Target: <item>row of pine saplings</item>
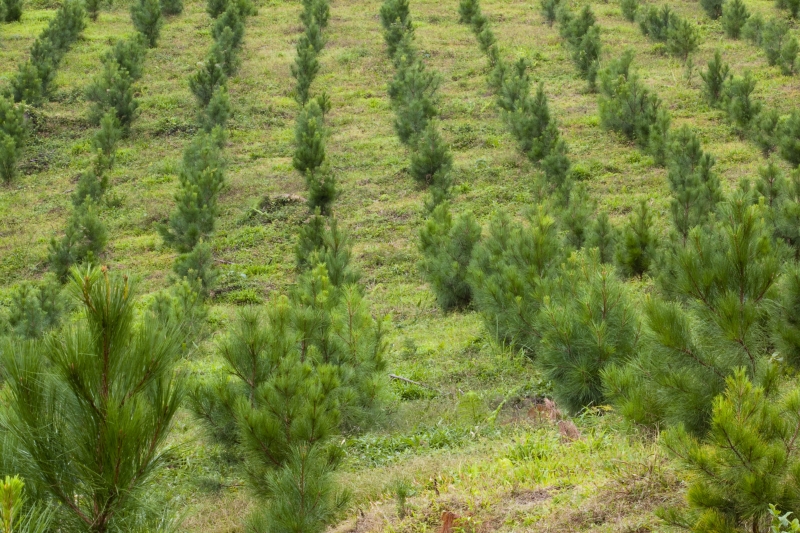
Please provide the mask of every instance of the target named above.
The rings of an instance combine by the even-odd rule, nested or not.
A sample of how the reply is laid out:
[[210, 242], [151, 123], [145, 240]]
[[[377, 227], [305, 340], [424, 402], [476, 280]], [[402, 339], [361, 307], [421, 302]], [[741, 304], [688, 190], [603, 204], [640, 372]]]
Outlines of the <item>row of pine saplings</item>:
[[[484, 316], [487, 329], [501, 341], [524, 352], [536, 362], [558, 401], [573, 413], [611, 403], [627, 420], [646, 426], [665, 428], [662, 445], [692, 473], [687, 505], [659, 512], [666, 521], [697, 531], [769, 531], [775, 508], [800, 513], [799, 486], [795, 473], [800, 469], [800, 444], [794, 439], [800, 429], [800, 390], [791, 379], [800, 364], [800, 328], [796, 316], [800, 303], [800, 194], [800, 175], [789, 138], [778, 144], [781, 154], [795, 169], [787, 177], [773, 161], [763, 168], [754, 182], [746, 180], [727, 198], [721, 192], [711, 156], [703, 151], [695, 134], [686, 127], [670, 132], [668, 117], [658, 124], [660, 101], [643, 87], [631, 67], [632, 55], [628, 53], [598, 71], [601, 119], [605, 128], [622, 132], [668, 167], [670, 226], [663, 236], [657, 233], [649, 206], [641, 202], [621, 234], [608, 224], [607, 216], [600, 215], [590, 224], [591, 209], [583, 209], [583, 237], [565, 217], [580, 215], [577, 200], [569, 216], [559, 209], [558, 195], [530, 210], [521, 222], [502, 212], [494, 216], [485, 235], [469, 214], [431, 223], [423, 231], [424, 270], [443, 309], [472, 306]], [[474, 1], [464, 0], [461, 15], [478, 17], [479, 40], [490, 51], [492, 41]], [[625, 278], [648, 276], [654, 288], [643, 303]], [[425, 254], [425, 232], [436, 241], [437, 254]], [[648, 113], [632, 115], [625, 110], [645, 108]], [[501, 76], [505, 85], [516, 76]]]
[[[386, 393], [384, 324], [374, 319], [363, 301], [358, 272], [350, 265], [350, 246], [332, 218], [316, 213], [302, 229], [297, 247], [298, 281], [288, 296], [278, 296], [267, 312], [245, 308], [217, 349], [226, 367], [225, 373], [188, 380], [174, 367], [201, 335], [205, 312], [196, 295], [211, 289], [211, 268], [206, 260], [185, 269], [181, 265], [198, 255], [213, 227], [217, 194], [223, 182], [220, 152], [228, 106], [224, 79], [235, 71], [237, 54], [226, 45], [241, 42], [241, 24], [251, 6], [231, 0], [225, 3], [209, 2], [209, 13], [216, 17], [214, 47], [189, 84], [198, 100], [201, 132], [186, 150], [175, 211], [161, 233], [180, 253], [175, 272], [184, 279], [170, 292], [159, 293], [137, 314], [136, 285], [124, 277], [87, 265], [69, 271], [74, 305], [82, 312], [74, 327], [60, 333], [61, 341], [36, 342], [64, 304], [55, 297], [39, 299], [24, 285], [12, 306], [14, 338], [0, 363], [10, 399], [3, 417], [8, 436], [0, 441], [0, 469], [22, 474], [36, 500], [9, 509], [5, 516], [28, 531], [43, 531], [53, 523], [66, 531], [157, 530], [174, 525], [175, 509], [167, 509], [153, 475], [163, 466], [164, 447], [174, 415], [185, 397], [213, 442], [224, 447], [227, 469], [231, 459], [263, 504], [246, 520], [251, 531], [298, 531], [321, 531], [345, 505], [348, 494], [336, 486], [332, 475], [343, 454], [336, 435], [363, 430], [379, 418]], [[4, 501], [22, 501], [25, 493], [21, 478], [7, 478], [0, 486]], [[328, 3], [317, 0], [305, 2], [304, 21], [310, 12], [327, 17]], [[66, 447], [88, 453], [73, 453], [71, 462], [58, 460]], [[29, 380], [48, 367], [52, 380]], [[47, 446], [40, 441], [41, 428], [47, 428]], [[39, 325], [25, 332], [22, 322]], [[103, 475], [114, 464], [115, 475]], [[80, 348], [63, 352], [65, 346]]]
[[[0, 97], [0, 179], [8, 184], [14, 179], [18, 171], [18, 162], [30, 132], [31, 124], [19, 118], [32, 113], [54, 96], [55, 78], [63, 58], [85, 29], [87, 12], [93, 20], [97, 18], [99, 6], [79, 0], [66, 0], [58, 9], [55, 16], [33, 43], [28, 60], [19, 65], [18, 71]], [[129, 93], [131, 84], [136, 80], [135, 63], [141, 62], [143, 44], [154, 47], [163, 23], [162, 11], [167, 14], [176, 14], [182, 11], [181, 0], [166, 0], [161, 4], [156, 0], [136, 0], [131, 9], [131, 19], [138, 33], [135, 43], [121, 44], [113, 51], [115, 62], [105, 58], [103, 76], [87, 88], [86, 97], [94, 103], [89, 120], [97, 126], [106, 108], [118, 106], [117, 113], [122, 126], [127, 127], [136, 109], [134, 102], [115, 102]], [[115, 63], [120, 67], [112, 72]]]

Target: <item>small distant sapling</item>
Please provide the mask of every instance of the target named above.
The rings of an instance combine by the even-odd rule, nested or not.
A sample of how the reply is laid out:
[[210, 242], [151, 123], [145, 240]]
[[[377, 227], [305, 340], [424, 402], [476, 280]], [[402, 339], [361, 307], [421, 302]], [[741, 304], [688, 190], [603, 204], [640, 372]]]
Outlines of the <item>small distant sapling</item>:
[[186, 280], [198, 293], [202, 298], [206, 298], [217, 279], [218, 273], [215, 266], [211, 247], [206, 243], [200, 240], [191, 251], [179, 255], [175, 262], [173, 269], [178, 278]]
[[722, 20], [722, 24], [726, 34], [729, 38], [736, 39], [740, 38], [744, 27], [750, 16], [746, 6], [742, 0], [726, 0], [723, 6]]
[[149, 47], [154, 48], [157, 43], [163, 22], [160, 0], [135, 0], [131, 10], [131, 19], [136, 30], [144, 36]]
[[210, 134], [216, 127], [223, 131], [230, 116], [231, 110], [230, 102], [226, 86], [223, 85], [216, 88], [208, 105], [199, 111], [199, 123], [204, 132]]
[[710, 18], [715, 20], [721, 16], [723, 11], [723, 6], [726, 0], [700, 0], [701, 5], [706, 12]]
[[[224, 70], [224, 62], [223, 58], [215, 54], [211, 54], [201, 63], [197, 72], [189, 77], [189, 85], [199, 107], [203, 108], [207, 107], [218, 87], [225, 85], [227, 81], [227, 77]], [[220, 50], [212, 48], [212, 52], [219, 52]]]
[[13, 181], [17, 173], [17, 161], [19, 156], [16, 142], [14, 138], [0, 130], [0, 179], [7, 185]]
[[617, 245], [616, 260], [623, 274], [630, 277], [641, 276], [649, 271], [655, 255], [655, 249], [657, 241], [653, 228], [654, 222], [652, 213], [646, 200], [642, 200], [631, 215], [621, 234]]
[[459, 7], [459, 22], [463, 24], [470, 24], [475, 15], [480, 13], [480, 9], [479, 0], [460, 0]]
[[293, 167], [302, 173], [319, 168], [325, 160], [325, 144], [324, 127], [321, 110], [316, 100], [311, 100], [299, 114], [295, 130], [295, 153], [293, 157]]
[[177, 15], [183, 12], [184, 7], [182, 0], [160, 0], [162, 13], [169, 15]]
[[672, 21], [668, 29], [666, 42], [668, 51], [672, 54], [678, 56], [685, 62], [694, 51], [696, 51], [699, 45], [699, 35], [696, 26], [684, 18], [680, 18]]
[[756, 81], [748, 70], [743, 77], [738, 77], [732, 76], [728, 85], [727, 98], [728, 113], [730, 118], [741, 133], [747, 132], [761, 111], [762, 107], [762, 103], [752, 97], [754, 91], [756, 86]]
[[133, 82], [127, 71], [122, 68], [114, 61], [105, 61], [102, 71], [86, 89], [87, 99], [92, 102], [90, 113], [91, 122], [98, 125], [109, 110], [114, 113], [124, 133], [129, 132], [130, 126], [137, 113], [138, 103], [134, 95], [132, 86]]
[[639, 0], [620, 0], [620, 7], [624, 18], [630, 22], [635, 22], [638, 11], [639, 5]]
[[229, 27], [232, 32], [232, 38], [229, 43], [235, 49], [239, 50], [244, 34], [244, 18], [240, 13], [236, 4], [229, 2], [228, 6], [224, 12], [216, 19], [212, 28], [212, 35], [215, 40], [219, 40], [223, 32]]
[[310, 169], [305, 173], [307, 192], [307, 205], [312, 212], [318, 208], [323, 215], [330, 215], [332, 212], [332, 205], [338, 195], [337, 182], [334, 172], [326, 165], [322, 166], [314, 169]]
[[4, 0], [0, 9], [3, 15], [2, 21], [8, 23], [20, 21], [23, 11], [23, 0]]
[[114, 111], [109, 111], [103, 115], [100, 121], [100, 129], [93, 134], [91, 141], [91, 148], [94, 155], [94, 172], [100, 176], [112, 168], [115, 160], [116, 150], [116, 146], [123, 133], [121, 127]]
[[303, 34], [298, 41], [296, 49], [297, 51], [295, 62], [291, 67], [291, 72], [296, 81], [295, 98], [300, 105], [304, 105], [308, 102], [310, 87], [316, 76], [319, 70], [320, 66], [317, 56], [317, 53], [305, 34]]
[[561, 5], [561, 0], [540, 0], [541, 12], [544, 19], [546, 23], [551, 27], [557, 19], [558, 12]]
[[97, 214], [97, 208], [91, 200], [85, 200], [80, 206], [75, 208], [68, 222], [65, 234], [60, 240], [55, 238], [51, 239], [49, 251], [49, 258], [50, 268], [61, 282], [66, 282], [71, 266], [84, 264], [95, 265], [102, 255], [108, 240], [107, 230]]
[[709, 103], [713, 107], [718, 106], [725, 95], [726, 84], [730, 76], [730, 69], [727, 63], [723, 63], [721, 57], [720, 51], [716, 49], [713, 59], [709, 61], [707, 70], [700, 73], [704, 83], [704, 93]]
[[793, 111], [789, 118], [783, 122], [779, 128], [778, 146], [781, 157], [795, 167], [800, 166], [800, 112]]
[[430, 186], [436, 183], [445, 181], [452, 168], [453, 159], [450, 150], [433, 122], [429, 122], [427, 127], [417, 142], [416, 149], [412, 153], [409, 173], [419, 185]]
[[617, 234], [616, 230], [611, 224], [607, 211], [600, 211], [590, 226], [586, 238], [585, 247], [589, 249], [596, 249], [598, 252], [598, 259], [601, 264], [613, 264], [614, 260], [616, 246]]
[[147, 52], [147, 47], [146, 38], [140, 33], [136, 33], [135, 35], [128, 38], [117, 41], [111, 50], [108, 51], [103, 57], [104, 64], [111, 61], [115, 61], [120, 68], [125, 70], [133, 81], [139, 80], [142, 75], [145, 56]]

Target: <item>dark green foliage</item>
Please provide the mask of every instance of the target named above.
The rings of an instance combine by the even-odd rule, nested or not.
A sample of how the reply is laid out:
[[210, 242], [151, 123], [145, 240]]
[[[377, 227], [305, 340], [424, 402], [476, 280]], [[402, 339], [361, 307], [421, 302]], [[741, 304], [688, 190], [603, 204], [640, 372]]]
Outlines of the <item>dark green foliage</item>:
[[399, 65], [394, 77], [389, 86], [389, 93], [395, 113], [394, 128], [401, 142], [408, 145], [414, 145], [419, 137], [426, 129], [429, 121], [437, 114], [437, 93], [441, 78], [434, 72], [427, 70], [421, 61], [416, 60], [409, 62], [403, 62]]
[[160, 0], [135, 0], [131, 10], [131, 19], [136, 30], [144, 36], [148, 46], [153, 49], [157, 43], [163, 23]]
[[16, 176], [17, 172], [17, 162], [19, 155], [17, 144], [12, 136], [0, 131], [0, 179], [6, 184], [10, 184]]
[[303, 109], [298, 116], [295, 132], [295, 152], [293, 158], [293, 167], [304, 174], [310, 170], [312, 171], [320, 167], [325, 162], [325, 144], [324, 127], [321, 110], [315, 99], [311, 100]]
[[481, 227], [470, 213], [460, 214], [454, 222], [447, 203], [441, 203], [434, 209], [421, 230], [419, 247], [421, 254], [420, 269], [433, 290], [439, 307], [444, 311], [466, 308], [472, 301], [472, 293], [466, 277], [472, 256], [473, 249], [481, 239]]
[[207, 297], [218, 276], [217, 270], [215, 266], [211, 248], [207, 243], [200, 241], [188, 252], [180, 254], [174, 263], [173, 270], [179, 279], [186, 280], [195, 291], [203, 298]]
[[[44, 97], [42, 80], [40, 77], [40, 71], [32, 61], [27, 61], [20, 64], [18, 72], [11, 80], [11, 93], [15, 102], [24, 102], [30, 105], [39, 106], [42, 104]], [[52, 69], [47, 68], [45, 69], [48, 73]], [[52, 64], [48, 61], [48, 67]]]
[[295, 62], [291, 67], [291, 72], [296, 81], [295, 98], [299, 104], [304, 105], [308, 102], [310, 87], [319, 70], [319, 62], [317, 58], [317, 53], [304, 33], [298, 41]]
[[92, 104], [90, 111], [90, 121], [96, 125], [100, 124], [103, 117], [109, 112], [113, 112], [123, 131], [127, 133], [138, 109], [138, 103], [134, 96], [132, 85], [133, 81], [128, 72], [120, 67], [116, 61], [105, 61], [101, 72], [86, 89], [86, 97]]
[[122, 130], [114, 112], [109, 110], [100, 120], [100, 129], [93, 134], [91, 141], [91, 148], [94, 155], [94, 172], [101, 175], [112, 168], [115, 160], [116, 150], [117, 143], [122, 136]]
[[20, 150], [27, 136], [27, 127], [22, 106], [16, 104], [10, 100], [0, 95], [0, 179], [7, 184], [13, 180], [17, 172], [17, 162]]
[[526, 100], [529, 99], [530, 87], [530, 79], [528, 72], [530, 65], [528, 61], [524, 58], [520, 58], [513, 66], [504, 73], [501, 85], [498, 89], [497, 100], [497, 104], [503, 111], [510, 112], [514, 112], [525, 105]]
[[723, 11], [723, 4], [728, 0], [701, 0], [700, 3], [703, 8], [706, 12], [710, 18], [715, 20], [721, 16]]
[[3, 16], [0, 18], [0, 22], [4, 22], [8, 23], [20, 21], [23, 10], [23, 0], [4, 0], [0, 8], [0, 12]]
[[748, 70], [743, 77], [739, 77], [731, 76], [726, 96], [727, 100], [728, 114], [730, 119], [741, 132], [745, 132], [749, 130], [753, 121], [757, 118], [762, 108], [761, 102], [752, 98], [752, 93], [755, 91], [756, 81]]
[[647, 8], [639, 22], [640, 27], [642, 34], [657, 42], [662, 42], [666, 43], [668, 39], [668, 29], [678, 20], [678, 16], [672, 11], [668, 4], [664, 4], [660, 10], [652, 5]]
[[328, 24], [330, 16], [330, 8], [328, 0], [303, 0], [304, 11], [301, 15], [301, 20], [304, 26], [309, 27], [313, 24], [318, 25], [320, 29], [324, 30]]
[[781, 295], [779, 311], [775, 316], [773, 329], [775, 342], [781, 359], [795, 368], [800, 367], [800, 270], [796, 264], [784, 271], [779, 291]]
[[[222, 57], [215, 55], [209, 55], [202, 63], [198, 71], [189, 77], [189, 83], [190, 89], [195, 97], [200, 108], [207, 107], [218, 88], [225, 85], [227, 81], [227, 77], [224, 68], [225, 62]], [[212, 52], [221, 52], [221, 50], [212, 48]]]
[[399, 50], [405, 50], [408, 48], [402, 44], [411, 39], [413, 32], [413, 27], [410, 14], [409, 0], [385, 0], [380, 9], [380, 16], [388, 52], [390, 58], [394, 58]]
[[98, 216], [96, 206], [90, 200], [85, 200], [82, 204], [74, 209], [68, 221], [65, 234], [59, 241], [55, 237], [51, 239], [49, 250], [49, 266], [59, 280], [63, 282], [67, 280], [70, 268], [74, 265], [96, 265], [106, 246], [108, 239], [107, 231]]
[[305, 35], [309, 43], [314, 49], [316, 53], [320, 53], [325, 44], [325, 39], [322, 32], [322, 28], [313, 20], [312, 23], [305, 28]]
[[669, 25], [667, 36], [667, 50], [672, 54], [681, 58], [686, 61], [691, 53], [697, 50], [699, 43], [699, 36], [697, 28], [694, 24], [683, 18], [679, 18]]
[[463, 24], [470, 24], [474, 16], [480, 13], [480, 9], [479, 0], [460, 0], [459, 7], [459, 22]]
[[499, 212], [492, 219], [488, 232], [473, 251], [473, 258], [469, 268], [468, 281], [472, 290], [474, 305], [483, 317], [488, 331], [501, 341], [522, 349], [531, 356], [535, 355], [540, 336], [536, 319], [554, 275], [566, 252], [553, 219], [542, 207], [528, 214], [526, 224], [514, 223], [507, 213]]
[[[514, 107], [513, 109], [505, 110], [503, 114], [513, 136], [517, 139], [520, 150], [528, 156], [533, 162], [540, 162], [557, 149], [563, 149], [559, 131], [556, 123], [550, 116], [548, 101], [542, 83], [538, 85], [535, 95], [531, 98], [528, 92], [528, 83], [527, 74], [523, 73], [522, 77], [508, 76], [500, 94], [500, 106]], [[507, 84], [514, 84], [516, 80], [521, 80], [516, 87]], [[515, 89], [518, 93], [514, 94]]]
[[179, 175], [180, 189], [176, 196], [176, 209], [170, 216], [168, 224], [158, 228], [166, 243], [181, 253], [187, 253], [193, 250], [199, 242], [213, 232], [217, 209], [217, 198], [225, 183], [222, 160], [215, 134], [205, 134], [197, 136], [184, 152], [183, 163]]
[[703, 152], [699, 139], [689, 127], [684, 125], [672, 134], [668, 171], [668, 179], [671, 195], [670, 210], [674, 227], [685, 243], [692, 228], [704, 223], [714, 211], [717, 203], [722, 199], [719, 179], [713, 171], [715, 161], [712, 155]]
[[488, 54], [489, 50], [496, 46], [497, 40], [494, 34], [491, 29], [487, 25], [482, 31], [476, 34], [479, 46], [482, 52]]
[[621, 133], [630, 139], [636, 141], [639, 146], [644, 148], [648, 146], [651, 126], [656, 123], [661, 102], [659, 98], [645, 87], [639, 79], [637, 75], [629, 70], [631, 56], [628, 55], [613, 63], [601, 72], [601, 93], [598, 102], [602, 127]]
[[72, 195], [72, 202], [75, 207], [80, 207], [84, 202], [89, 201], [97, 204], [107, 189], [108, 183], [108, 178], [101, 173], [97, 174], [94, 170], [90, 169], [84, 171], [80, 176], [75, 190]]
[[559, 12], [560, 32], [571, 52], [572, 58], [581, 77], [588, 81], [590, 89], [594, 90], [598, 71], [601, 51], [600, 30], [596, 23], [596, 19], [591, 9], [587, 4], [576, 17], [564, 8]]
[[230, 29], [232, 33], [232, 37], [226, 37], [226, 44], [238, 50], [240, 48], [244, 33], [244, 18], [241, 14], [237, 5], [230, 1], [228, 6], [224, 12], [216, 19], [212, 28], [212, 36], [218, 41], [226, 29]]
[[[176, 323], [157, 323], [148, 314], [136, 321], [135, 290], [126, 277], [109, 275], [105, 268], [73, 270], [70, 287], [73, 301], [80, 307], [79, 321], [55, 338], [39, 343], [16, 342], [1, 355], [8, 378], [4, 425], [13, 436], [20, 453], [20, 473], [59, 506], [58, 528], [66, 530], [99, 533], [111, 531], [158, 530], [158, 519], [165, 519], [164, 509], [148, 509], [142, 503], [143, 496], [154, 488], [156, 475], [165, 465], [165, 444], [183, 395], [182, 375], [174, 371], [180, 356], [181, 337]], [[62, 460], [67, 452], [71, 456], [69, 461]]]
[[783, 241], [792, 248], [796, 257], [800, 252], [800, 175], [793, 172], [788, 180], [772, 160], [767, 165], [759, 169], [759, 176], [755, 184], [755, 202], [762, 198], [768, 208], [766, 217], [772, 228], [774, 237], [778, 240]]
[[661, 106], [657, 111], [655, 120], [651, 126], [648, 135], [648, 142], [647, 151], [653, 158], [654, 164], [661, 167], [666, 166], [669, 155], [670, 130], [671, 126], [671, 117], [668, 110]]
[[96, 21], [99, 15], [101, 4], [101, 0], [85, 0], [85, 6], [89, 17], [92, 21]]
[[789, 118], [780, 125], [779, 132], [779, 139], [778, 143], [780, 156], [792, 165], [796, 167], [800, 166], [800, 112], [794, 110]]
[[35, 284], [25, 281], [12, 293], [7, 322], [13, 335], [27, 339], [39, 339], [49, 330], [58, 326], [65, 310], [65, 303], [62, 299], [60, 285], [53, 279], [47, 279], [41, 283]]
[[220, 15], [227, 9], [232, 2], [231, 0], [207, 0], [206, 9], [207, 12], [212, 19], [216, 19]]
[[627, 276], [640, 276], [649, 271], [654, 258], [657, 241], [653, 227], [653, 216], [646, 200], [642, 200], [635, 209], [629, 218], [627, 223], [623, 229], [617, 244], [616, 261], [622, 273]]
[[599, 265], [596, 255], [575, 257], [561, 280], [562, 289], [554, 291], [543, 307], [537, 322], [541, 332], [541, 341], [538, 348], [537, 361], [544, 378], [553, 384], [553, 394], [559, 404], [575, 414], [587, 407], [606, 404], [600, 375], [604, 367], [613, 364], [624, 364], [636, 353], [639, 334], [637, 315], [623, 283], [616, 277], [613, 267]]
[[193, 408], [212, 434], [244, 457], [246, 480], [257, 496], [266, 500], [249, 524], [257, 531], [323, 531], [325, 524], [342, 503], [330, 474], [342, 455], [332, 438], [344, 428], [352, 430], [363, 428], [377, 416], [383, 396], [386, 345], [382, 325], [371, 317], [357, 289], [351, 285], [337, 289], [331, 286], [322, 265], [302, 275], [290, 298], [276, 298], [269, 307], [267, 319], [255, 309], [244, 309], [226, 337], [219, 345], [219, 352], [229, 372], [215, 382], [200, 383], [192, 395]]
[[800, 389], [789, 383], [783, 393], [753, 385], [744, 369], [737, 369], [725, 382], [724, 393], [714, 399], [709, 434], [699, 441], [680, 426], [664, 434], [663, 444], [692, 475], [687, 495], [689, 510], [670, 510], [665, 517], [669, 521], [687, 524], [696, 532], [746, 531], [756, 533], [767, 533], [780, 530], [769, 528], [772, 521], [769, 511], [771, 503], [787, 510], [800, 510], [800, 482], [797, 478], [800, 467], [800, 459], [795, 438], [800, 430]]
[[307, 204], [311, 212], [319, 209], [322, 214], [329, 215], [332, 213], [332, 206], [339, 194], [336, 177], [334, 173], [326, 164], [318, 168], [308, 170], [305, 174], [305, 178], [307, 190]]
[[[44, 39], [40, 37], [35, 41], [31, 48], [31, 57], [30, 61], [36, 70], [36, 74], [41, 85], [39, 89], [33, 86], [32, 82], [30, 81], [24, 83], [26, 90], [36, 102], [40, 102], [44, 97], [48, 97], [52, 92], [52, 85], [63, 54], [53, 44], [49, 39]], [[21, 67], [18, 78], [23, 77], [23, 71]], [[20, 80], [16, 83], [22, 85], [24, 81]], [[27, 75], [32, 79], [32, 74]], [[15, 90], [16, 97], [18, 91]]]
[[336, 287], [340, 287], [357, 283], [360, 278], [359, 272], [350, 264], [352, 255], [351, 248], [347, 234], [339, 229], [336, 218], [323, 216], [318, 210], [314, 214], [300, 230], [295, 251], [296, 262], [298, 270], [302, 272], [308, 271], [318, 264], [324, 264], [330, 283]]
[[224, 129], [230, 116], [231, 111], [229, 98], [226, 86], [222, 85], [217, 87], [213, 94], [211, 99], [206, 107], [200, 110], [198, 114], [200, 126], [205, 133], [209, 134], [216, 128]]
[[225, 27], [213, 43], [209, 56], [211, 58], [215, 58], [216, 64], [221, 66], [222, 70], [226, 76], [231, 76], [237, 71], [240, 65], [241, 61], [239, 57], [238, 50], [234, 45], [235, 36], [231, 27]]
[[776, 6], [780, 9], [784, 9], [788, 10], [792, 18], [797, 18], [800, 13], [800, 0], [776, 0]]
[[430, 122], [416, 144], [416, 149], [412, 154], [409, 172], [418, 184], [425, 186], [437, 186], [445, 190], [449, 189], [450, 175], [453, 159], [448, 146], [444, 141], [434, 123]]
[[742, 0], [726, 0], [723, 6], [722, 21], [722, 25], [727, 36], [733, 39], [737, 39], [742, 35], [743, 29], [750, 16], [746, 6]]
[[580, 182], [573, 185], [568, 194], [568, 199], [566, 207], [559, 218], [560, 225], [565, 232], [565, 239], [568, 244], [576, 249], [581, 249], [584, 245], [591, 226], [591, 220], [596, 208], [596, 202], [590, 196], [585, 183]]
[[713, 398], [724, 391], [726, 378], [738, 367], [746, 367], [749, 376], [761, 382], [771, 376], [768, 361], [773, 351], [770, 345], [770, 322], [781, 263], [764, 219], [762, 207], [752, 204], [748, 196], [737, 194], [732, 200], [720, 205], [718, 222], [711, 227], [695, 227], [684, 246], [674, 246], [666, 251], [660, 284], [673, 303], [655, 297], [645, 304], [647, 350], [642, 351], [636, 362], [620, 372], [612, 372], [608, 382], [616, 391], [613, 395], [623, 412], [642, 422], [664, 421], [673, 424], [682, 423], [693, 434], [703, 434], [708, 426]]
[[797, 69], [797, 59], [800, 48], [797, 38], [792, 35], [787, 35], [784, 39], [781, 47], [778, 62], [781, 72], [785, 75], [793, 75]]
[[600, 211], [590, 225], [586, 236], [585, 247], [589, 249], [597, 249], [598, 261], [603, 264], [613, 264], [616, 247], [617, 233], [614, 227], [611, 225], [607, 211]]
[[742, 29], [742, 35], [752, 43], [760, 47], [762, 43], [762, 32], [765, 25], [765, 22], [760, 14], [757, 13], [750, 16]]
[[[56, 56], [53, 58], [55, 65], [59, 63], [64, 54], [78, 38], [86, 26], [86, 14], [83, 2], [78, 0], [65, 0], [61, 5], [53, 18], [39, 37], [43, 41], [49, 41], [56, 52]], [[32, 51], [32, 58], [35, 57]]]
[[721, 57], [719, 50], [716, 50], [713, 59], [709, 61], [707, 70], [700, 73], [704, 83], [704, 93], [709, 103], [713, 107], [718, 106], [725, 95], [726, 83], [730, 74], [730, 69], [727, 63], [723, 63]]
[[161, 8], [162, 13], [166, 15], [177, 15], [183, 12], [183, 8], [184, 8], [182, 0], [160, 0]]
[[780, 116], [777, 110], [773, 109], [764, 109], [759, 114], [751, 132], [753, 141], [761, 148], [762, 154], [766, 157], [775, 150], [779, 142], [779, 138], [780, 132], [779, 128], [780, 124]]
[[620, 6], [623, 17], [630, 22], [635, 22], [639, 7], [639, 0], [620, 0]]
[[125, 70], [133, 81], [139, 80], [142, 77], [144, 60], [147, 52], [147, 46], [145, 38], [142, 34], [138, 33], [135, 36], [117, 41], [114, 46], [103, 57], [104, 64], [111, 62], [116, 62], [121, 69]]
[[540, 0], [541, 12], [544, 19], [546, 23], [551, 27], [557, 19], [559, 9], [561, 5], [561, 0]]

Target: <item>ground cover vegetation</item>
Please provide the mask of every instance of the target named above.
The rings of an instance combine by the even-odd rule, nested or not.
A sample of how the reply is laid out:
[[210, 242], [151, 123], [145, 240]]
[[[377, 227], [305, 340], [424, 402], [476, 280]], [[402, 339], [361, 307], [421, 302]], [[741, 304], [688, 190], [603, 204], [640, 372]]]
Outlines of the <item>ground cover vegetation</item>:
[[0, 159], [0, 531], [253, 531], [797, 531], [799, 392], [795, 383], [800, 354], [800, 234], [800, 117], [796, 109], [797, 7], [791, 1], [651, 2], [385, 0], [369, 7], [357, 1], [135, 0], [114, 5], [67, 0], [57, 8], [35, 0], [4, 0], [0, 12]]

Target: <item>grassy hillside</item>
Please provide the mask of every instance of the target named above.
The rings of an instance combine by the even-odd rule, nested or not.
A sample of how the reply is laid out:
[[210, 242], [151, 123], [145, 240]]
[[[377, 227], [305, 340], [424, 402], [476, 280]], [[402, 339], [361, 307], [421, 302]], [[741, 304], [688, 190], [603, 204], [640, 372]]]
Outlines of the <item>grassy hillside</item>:
[[[530, 398], [548, 390], [525, 357], [496, 344], [475, 312], [443, 315], [417, 269], [417, 243], [424, 195], [407, 173], [409, 154], [395, 136], [386, 85], [393, 73], [380, 30], [378, 0], [334, 0], [314, 93], [324, 90], [332, 97], [327, 151], [341, 187], [335, 215], [349, 233], [374, 314], [392, 319], [390, 372], [426, 386], [393, 381], [394, 398], [382, 427], [347, 442], [347, 458], [339, 478], [353, 493], [352, 504], [336, 531], [436, 531], [444, 511], [455, 512], [464, 531], [670, 531], [654, 514], [655, 507], [682, 499], [683, 483], [650, 436], [626, 429], [613, 413], [599, 417], [591, 413], [574, 421], [582, 436], [574, 441], [561, 435], [558, 425], [537, 414]], [[227, 186], [220, 199], [220, 215], [211, 243], [221, 276], [210, 302], [210, 334], [186, 366], [191, 373], [221, 371], [214, 353], [215, 337], [226, 329], [238, 306], [265, 303], [294, 281], [294, 241], [308, 210], [295, 196], [304, 194], [304, 181], [291, 165], [296, 107], [290, 68], [300, 31], [300, 2], [265, 0], [247, 23], [240, 70], [228, 83], [233, 112], [227, 146]], [[140, 113], [117, 155], [107, 206], [100, 211], [111, 237], [104, 263], [140, 277], [146, 293], [168, 285], [175, 254], [157, 234], [172, 209], [182, 151], [196, 130], [195, 104], [186, 81], [211, 44], [210, 21], [203, 2], [190, 0], [183, 14], [167, 19], [157, 48], [148, 52], [143, 77], [137, 85]], [[84, 91], [110, 42], [133, 32], [127, 2], [104, 9], [61, 63], [54, 100], [32, 114], [35, 132], [22, 157], [20, 178], [0, 191], [0, 303], [23, 280], [38, 279], [47, 271], [47, 246], [64, 229], [78, 173], [88, 165], [91, 129]], [[458, 0], [412, 0], [418, 45], [428, 66], [442, 74], [440, 127], [454, 154], [454, 210], [470, 210], [484, 223], [497, 208], [517, 215], [536, 202], [536, 168], [517, 150], [500, 117], [485, 77], [487, 63], [468, 27], [458, 24]], [[624, 138], [600, 128], [596, 98], [577, 75], [556, 28], [544, 25], [537, 0], [482, 0], [482, 4], [508, 60], [524, 56], [533, 62], [533, 78], [543, 83], [575, 166], [582, 170], [592, 194], [618, 223], [642, 197], [650, 200], [659, 219], [666, 225], [668, 193], [666, 172]], [[758, 80], [756, 96], [785, 114], [798, 106], [798, 81], [769, 66], [761, 51], [746, 42], [726, 39], [719, 23], [710, 21], [696, 1], [680, 0], [669, 5], [699, 26], [703, 38], [692, 69], [662, 53], [622, 16], [616, 2], [590, 2], [600, 24], [606, 59], [633, 47], [640, 76], [670, 110], [674, 125], [690, 123], [716, 161], [726, 191], [765, 162], [757, 146], [737, 136], [721, 111], [711, 109], [703, 99], [698, 71], [718, 48], [735, 74], [750, 69]], [[170, 470], [162, 475], [165, 497], [176, 498], [187, 517], [182, 528], [189, 532], [241, 532], [242, 517], [252, 503], [244, 486], [226, 469], [223, 451], [207, 445], [191, 416], [184, 412], [178, 423]], [[0, 87], [5, 86], [54, 11], [53, 5], [29, 1], [21, 23], [0, 25]], [[408, 514], [401, 519], [395, 502], [398, 482], [409, 486]], [[750, 11], [778, 15], [771, 0], [747, 0]], [[477, 416], [463, 400], [470, 391], [478, 393]]]

